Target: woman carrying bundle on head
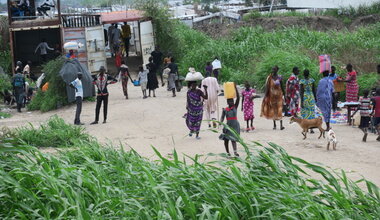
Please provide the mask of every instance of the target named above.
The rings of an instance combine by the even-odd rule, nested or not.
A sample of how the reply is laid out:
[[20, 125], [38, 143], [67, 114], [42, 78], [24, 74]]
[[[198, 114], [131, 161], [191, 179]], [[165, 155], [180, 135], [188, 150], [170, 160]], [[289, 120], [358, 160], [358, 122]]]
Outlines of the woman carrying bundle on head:
[[186, 107], [187, 111], [186, 118], [186, 124], [190, 131], [189, 135], [190, 137], [195, 133], [197, 139], [200, 139], [199, 134], [203, 116], [203, 101], [208, 99], [207, 85], [203, 85], [204, 92], [200, 89], [197, 88], [197, 82], [203, 79], [202, 73], [196, 72], [194, 68], [189, 68], [189, 72], [186, 77], [185, 81], [187, 81], [189, 89], [187, 93], [187, 103]]
[[186, 120], [186, 124], [190, 131], [189, 136], [191, 137], [195, 132], [197, 140], [198, 139], [200, 139], [199, 134], [203, 116], [203, 99], [208, 99], [207, 87], [206, 85], [202, 86], [204, 87], [205, 94], [201, 90], [197, 88], [197, 82], [195, 81], [189, 81], [188, 83], [189, 89], [187, 93], [187, 103], [186, 110], [187, 108]]

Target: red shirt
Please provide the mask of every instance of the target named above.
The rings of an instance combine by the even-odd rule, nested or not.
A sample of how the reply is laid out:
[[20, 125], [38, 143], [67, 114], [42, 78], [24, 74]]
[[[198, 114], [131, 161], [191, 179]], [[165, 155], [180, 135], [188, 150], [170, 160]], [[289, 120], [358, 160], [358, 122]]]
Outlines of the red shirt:
[[372, 100], [376, 102], [375, 109], [375, 113], [374, 117], [380, 117], [380, 96], [375, 96], [377, 97], [373, 97]]

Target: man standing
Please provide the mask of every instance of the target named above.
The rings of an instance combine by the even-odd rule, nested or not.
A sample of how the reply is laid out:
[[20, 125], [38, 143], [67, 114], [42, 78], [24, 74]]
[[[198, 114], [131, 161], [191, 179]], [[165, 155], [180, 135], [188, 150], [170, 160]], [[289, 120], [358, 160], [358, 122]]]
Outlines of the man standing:
[[40, 54], [43, 62], [46, 62], [47, 60], [47, 50], [48, 50], [54, 51], [54, 49], [49, 47], [47, 43], [45, 38], [43, 38], [40, 44], [36, 47], [35, 52], [36, 54], [39, 48], [40, 50]]
[[124, 22], [124, 25], [120, 28], [122, 28], [122, 36], [125, 48], [126, 56], [127, 58], [129, 55], [129, 50], [131, 35], [131, 30], [130, 25], [127, 24], [127, 22]]
[[84, 125], [80, 120], [80, 116], [82, 108], [83, 92], [82, 80], [82, 76], [83, 76], [81, 72], [78, 72], [77, 77], [74, 81], [70, 83], [70, 87], [74, 88], [75, 90], [76, 103], [77, 105], [75, 117], [74, 124], [77, 125]]
[[41, 16], [50, 16], [47, 13], [47, 11], [51, 10], [52, 7], [55, 7], [53, 1], [48, 0], [44, 0], [40, 6], [38, 8], [37, 6], [38, 15]]
[[156, 46], [154, 51], [151, 54], [151, 55], [153, 58], [153, 63], [155, 64], [156, 72], [158, 72], [160, 76], [162, 85], [162, 87], [166, 84], [163, 81], [163, 76], [162, 69], [163, 57], [163, 53], [160, 51], [158, 46]]
[[115, 26], [114, 26], [115, 24], [111, 24], [109, 28], [108, 29], [108, 44], [110, 49], [111, 55], [112, 56], [114, 55], [113, 40], [113, 32], [115, 28]]
[[21, 112], [21, 108], [23, 103], [25, 92], [25, 79], [23, 75], [22, 74], [22, 70], [20, 67], [18, 70], [17, 68], [17, 72], [14, 76], [12, 82], [13, 90], [15, 97], [17, 105], [17, 111], [20, 112]]
[[112, 40], [113, 50], [115, 54], [118, 52], [119, 52], [120, 46], [120, 42], [121, 32], [119, 28], [118, 29], [118, 24], [115, 24], [112, 35]]
[[104, 66], [100, 66], [100, 74], [95, 78], [93, 83], [95, 84], [98, 90], [97, 91], [97, 101], [95, 114], [95, 121], [91, 123], [91, 125], [96, 124], [98, 124], [100, 111], [101, 106], [102, 102], [104, 103], [103, 110], [104, 119], [103, 124], [106, 123], [107, 118], [108, 100], [108, 96], [109, 96], [107, 88], [108, 84], [113, 84], [117, 82], [117, 80], [109, 75], [105, 74], [105, 70]]

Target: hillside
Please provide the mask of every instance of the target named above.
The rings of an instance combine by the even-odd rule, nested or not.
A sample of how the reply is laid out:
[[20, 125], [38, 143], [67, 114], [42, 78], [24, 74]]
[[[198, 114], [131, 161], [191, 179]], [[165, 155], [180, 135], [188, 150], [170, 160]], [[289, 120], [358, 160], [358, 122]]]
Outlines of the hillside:
[[345, 24], [342, 20], [332, 16], [291, 16], [261, 17], [250, 19], [231, 25], [226, 26], [225, 24], [214, 24], [204, 25], [197, 28], [199, 30], [214, 38], [217, 38], [227, 36], [233, 31], [239, 28], [244, 27], [261, 27], [267, 31], [271, 31], [279, 29], [286, 27], [303, 27], [307, 28], [311, 30], [320, 31], [341, 31], [347, 29], [353, 31], [360, 27], [366, 26], [380, 22], [380, 15], [376, 14], [374, 15], [370, 15], [358, 17], [348, 24]]

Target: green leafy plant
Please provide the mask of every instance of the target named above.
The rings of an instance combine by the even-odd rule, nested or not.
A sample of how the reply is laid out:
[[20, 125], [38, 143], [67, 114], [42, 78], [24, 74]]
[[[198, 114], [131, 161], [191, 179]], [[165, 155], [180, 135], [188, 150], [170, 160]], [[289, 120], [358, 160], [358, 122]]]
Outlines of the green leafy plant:
[[[71, 149], [53, 154], [44, 154], [35, 148], [37, 140], [33, 141], [29, 147], [27, 143], [18, 144], [10, 139], [0, 139], [0, 189], [1, 193], [0, 208], [0, 218], [79, 219], [128, 219], [132, 218], [153, 219], [248, 219], [252, 218], [275, 219], [378, 219], [380, 215], [380, 199], [379, 188], [370, 181], [360, 180], [367, 187], [364, 191], [354, 182], [347, 178], [345, 172], [335, 173], [320, 165], [312, 164], [304, 160], [288, 155], [284, 149], [273, 143], [264, 146], [258, 143], [247, 144], [239, 137], [239, 141], [247, 155], [243, 158], [228, 159], [223, 155], [219, 155], [222, 159], [205, 163], [200, 155], [182, 158], [175, 150], [170, 158], [165, 157], [154, 148], [158, 160], [153, 162], [140, 156], [134, 151], [126, 151], [104, 146], [93, 140], [74, 141]], [[69, 126], [59, 126], [60, 132], [64, 133], [72, 131]], [[57, 133], [56, 129], [46, 128], [45, 133]], [[308, 174], [312, 172], [322, 180], [314, 179]], [[59, 143], [67, 141], [61, 139]]]
[[0, 112], [0, 119], [9, 118], [11, 117], [11, 114], [4, 112]]
[[10, 75], [4, 74], [0, 74], [0, 91], [3, 92], [4, 90], [8, 90], [12, 89], [11, 80], [9, 76]]
[[270, 72], [273, 65], [278, 65], [282, 74], [286, 77], [290, 74], [293, 67], [297, 66], [302, 70], [308, 68], [313, 76], [317, 81], [320, 77], [319, 68], [318, 55], [325, 54], [331, 55], [333, 65], [339, 68], [339, 72], [343, 71], [339, 67], [348, 63], [352, 63], [357, 71], [364, 74], [372, 72], [375, 65], [380, 62], [380, 57], [377, 55], [380, 50], [380, 24], [376, 24], [368, 27], [364, 27], [352, 32], [345, 31], [337, 32], [319, 32], [297, 27], [280, 29], [268, 32], [259, 27], [245, 27], [235, 30], [230, 36], [218, 39], [214, 39], [198, 31], [189, 28], [183, 25], [178, 24], [173, 34], [177, 36], [179, 45], [181, 45], [178, 49], [180, 73], [186, 75], [188, 67], [195, 67], [197, 71], [203, 72], [207, 61], [212, 61], [216, 55], [222, 60], [221, 81], [234, 81], [238, 83], [242, 83], [247, 80], [258, 86], [260, 89], [264, 85], [266, 77]]
[[36, 147], [51, 147], [56, 148], [73, 147], [76, 143], [81, 141], [88, 142], [92, 139], [89, 135], [83, 132], [84, 129], [78, 126], [66, 124], [63, 119], [56, 116], [52, 116], [46, 123], [42, 124], [38, 127], [34, 127], [31, 123], [29, 126], [18, 128], [8, 133], [7, 137], [14, 139], [16, 144], [25, 144]]
[[68, 104], [67, 97], [66, 89], [66, 85], [62, 78], [58, 74], [62, 67], [64, 62], [64, 58], [58, 58], [49, 62], [43, 67], [43, 71], [46, 75], [45, 79], [44, 81], [50, 83], [47, 91], [43, 93], [40, 89], [36, 94], [36, 95], [28, 106], [28, 110], [40, 110], [43, 112], [49, 111]]

